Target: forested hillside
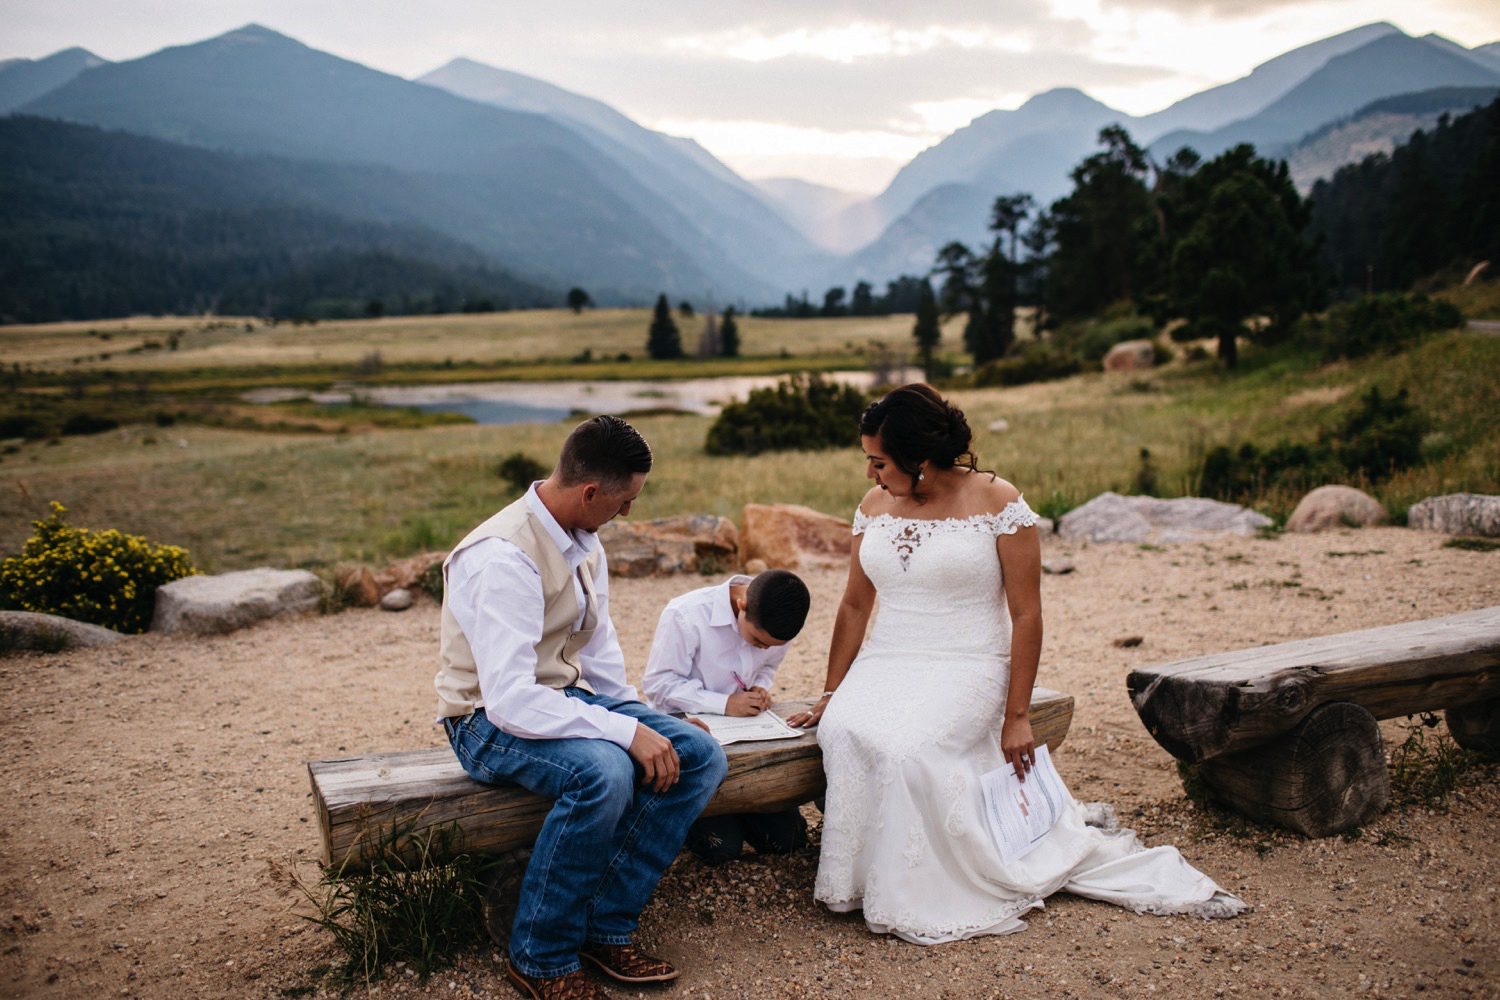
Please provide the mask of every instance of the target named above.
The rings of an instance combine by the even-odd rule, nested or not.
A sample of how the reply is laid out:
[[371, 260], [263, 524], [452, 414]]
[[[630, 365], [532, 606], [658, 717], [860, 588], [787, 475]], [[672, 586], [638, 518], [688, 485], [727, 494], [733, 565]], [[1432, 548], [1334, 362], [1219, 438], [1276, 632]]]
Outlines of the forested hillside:
[[220, 154], [117, 132], [17, 116], [0, 121], [0, 261], [0, 322], [27, 322], [151, 313], [218, 313], [318, 317], [526, 306], [558, 303], [561, 297], [492, 267], [476, 249], [415, 225], [361, 220], [327, 210], [335, 194], [377, 181], [378, 168], [345, 167]]
[[1442, 120], [1431, 132], [1418, 132], [1389, 155], [1376, 155], [1339, 170], [1331, 180], [1320, 182], [1312, 188], [1313, 228], [1323, 241], [1322, 254], [1337, 287], [1344, 291], [1406, 289], [1416, 280], [1447, 269], [1465, 270], [1480, 260], [1495, 261], [1500, 254], [1500, 103], [1499, 99], [1484, 108], [1458, 118]]

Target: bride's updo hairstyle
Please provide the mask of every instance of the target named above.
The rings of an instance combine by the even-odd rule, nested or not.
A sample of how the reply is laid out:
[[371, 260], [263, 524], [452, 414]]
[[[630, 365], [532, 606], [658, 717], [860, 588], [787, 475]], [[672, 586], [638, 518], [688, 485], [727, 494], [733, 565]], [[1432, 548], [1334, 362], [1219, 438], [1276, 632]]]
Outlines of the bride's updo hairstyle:
[[949, 403], [932, 387], [924, 383], [914, 383], [893, 390], [867, 407], [860, 419], [860, 435], [878, 438], [883, 450], [899, 470], [910, 478], [913, 499], [920, 503], [925, 501], [918, 478], [921, 464], [926, 461], [939, 470], [960, 466], [977, 472], [977, 457], [971, 450], [972, 434], [965, 416], [961, 410]]

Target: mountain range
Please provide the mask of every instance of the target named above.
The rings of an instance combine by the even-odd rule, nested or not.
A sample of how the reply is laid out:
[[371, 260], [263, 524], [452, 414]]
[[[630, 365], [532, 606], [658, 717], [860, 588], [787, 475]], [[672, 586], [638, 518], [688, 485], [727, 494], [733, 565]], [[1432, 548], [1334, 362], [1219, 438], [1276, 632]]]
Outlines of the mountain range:
[[[986, 240], [987, 205], [999, 194], [1027, 192], [1046, 205], [1069, 190], [1068, 171], [1096, 148], [1098, 128], [1109, 123], [1122, 125], [1159, 162], [1185, 146], [1207, 159], [1239, 143], [1252, 143], [1263, 156], [1289, 157], [1308, 134], [1349, 118], [1382, 98], [1443, 88], [1500, 87], [1500, 67], [1492, 68], [1494, 46], [1469, 50], [1435, 34], [1417, 39], [1388, 24], [1378, 22], [1293, 50], [1262, 65], [1245, 77], [1190, 97], [1152, 115], [1134, 117], [1120, 113], [1074, 89], [1053, 90], [1033, 97], [1015, 111], [989, 112], [915, 157], [877, 198], [845, 208], [844, 219], [862, 214], [861, 245], [850, 258], [845, 280], [882, 278], [906, 262], [931, 257], [945, 240], [930, 241], [927, 234], [937, 231], [971, 244]], [[946, 185], [968, 189], [966, 196], [975, 207], [962, 230], [947, 227], [959, 193], [923, 200], [924, 195]], [[1321, 161], [1330, 173], [1344, 162]]]
[[[410, 81], [316, 50], [258, 24], [116, 64], [74, 48], [41, 59], [0, 61], [0, 112], [104, 128], [87, 139], [100, 154], [124, 132], [157, 140], [152, 157], [196, 164], [222, 178], [246, 169], [257, 175], [262, 200], [342, 219], [339, 246], [361, 234], [428, 267], [454, 266], [527, 300], [542, 290], [582, 285], [600, 302], [643, 302], [662, 292], [699, 301], [754, 303], [779, 300], [784, 292], [927, 272], [937, 248], [950, 240], [983, 241], [989, 205], [997, 195], [1028, 191], [1043, 206], [1069, 190], [1069, 171], [1095, 148], [1100, 127], [1118, 122], [1158, 160], [1187, 145], [1207, 158], [1240, 142], [1253, 142], [1262, 154], [1288, 158], [1302, 186], [1368, 151], [1385, 148], [1444, 113], [1464, 111], [1500, 89], [1500, 42], [1469, 49], [1436, 35], [1413, 37], [1381, 21], [1291, 50], [1247, 74], [1139, 118], [1126, 115], [1071, 87], [1047, 90], [1013, 110], [990, 111], [913, 158], [880, 194], [868, 198], [790, 178], [748, 182], [693, 141], [649, 130], [603, 102], [524, 75], [461, 58]], [[233, 167], [188, 155], [195, 149], [233, 158]], [[35, 127], [9, 136], [45, 135]]]

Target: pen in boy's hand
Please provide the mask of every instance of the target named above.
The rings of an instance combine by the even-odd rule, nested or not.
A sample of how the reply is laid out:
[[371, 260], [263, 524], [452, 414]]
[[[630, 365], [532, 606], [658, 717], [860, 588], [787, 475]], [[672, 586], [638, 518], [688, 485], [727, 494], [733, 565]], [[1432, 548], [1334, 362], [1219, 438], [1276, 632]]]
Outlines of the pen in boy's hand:
[[748, 687], [738, 673], [734, 671], [731, 671], [731, 676], [738, 687], [740, 691], [747, 691]]

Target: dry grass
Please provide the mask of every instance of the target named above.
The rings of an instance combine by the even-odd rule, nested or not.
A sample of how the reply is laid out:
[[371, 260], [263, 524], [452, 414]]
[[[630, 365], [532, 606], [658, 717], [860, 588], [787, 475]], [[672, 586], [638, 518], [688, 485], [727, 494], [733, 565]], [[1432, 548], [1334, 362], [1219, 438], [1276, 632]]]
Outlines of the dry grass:
[[1456, 306], [1470, 319], [1500, 320], [1500, 275], [1492, 265], [1483, 279], [1466, 286], [1456, 285], [1437, 293], [1436, 297], [1449, 301]]
[[[549, 466], [569, 426], [562, 424], [372, 430], [366, 433], [312, 436], [200, 427], [128, 427], [100, 435], [26, 444], [0, 457], [0, 552], [15, 551], [51, 499], [64, 502], [79, 525], [117, 528], [187, 547], [199, 564], [212, 571], [260, 564], [326, 566], [348, 559], [372, 560], [447, 545], [509, 498], [510, 489], [495, 471], [500, 458], [518, 450]], [[1381, 485], [1375, 493], [1396, 515], [1423, 496], [1460, 491], [1500, 493], [1500, 339], [1454, 333], [1431, 339], [1406, 354], [1322, 367], [1295, 356], [1248, 359], [1245, 371], [1228, 376], [1207, 363], [1142, 375], [1091, 374], [1056, 383], [953, 393], [971, 421], [982, 464], [1016, 483], [1043, 513], [1060, 513], [1107, 489], [1130, 493], [1143, 447], [1150, 449], [1163, 496], [1193, 493], [1203, 452], [1213, 445], [1243, 441], [1310, 440], [1336, 420], [1365, 386], [1410, 387], [1413, 403], [1433, 419], [1428, 463]], [[791, 501], [847, 517], [867, 486], [858, 449], [715, 459], [701, 451], [709, 419], [691, 416], [643, 416], [636, 420], [657, 451], [657, 465], [636, 516], [653, 517], [700, 511], [738, 518], [745, 502]], [[1288, 515], [1298, 496], [1264, 496], [1257, 506], [1275, 517]], [[1010, 425], [1003, 433], [987, 429], [1000, 416]]]
[[[588, 349], [596, 359], [613, 358], [622, 353], [643, 357], [651, 311], [640, 309], [599, 309], [576, 315], [566, 310], [534, 310], [503, 313], [403, 317], [296, 324], [268, 324], [253, 318], [150, 318], [0, 327], [0, 360], [40, 367], [174, 372], [197, 369], [249, 369], [266, 367], [355, 366], [375, 351], [386, 365], [492, 364], [528, 360], [566, 361]], [[860, 353], [877, 341], [905, 349], [911, 338], [912, 316], [787, 319], [738, 318], [744, 354], [758, 356]], [[704, 320], [678, 318], [685, 348], [693, 351]], [[948, 332], [956, 350], [961, 322]]]

